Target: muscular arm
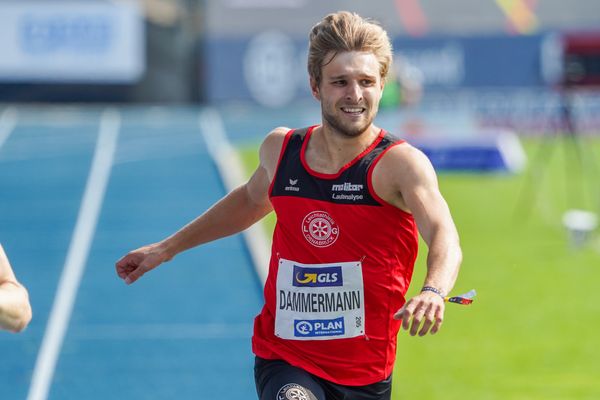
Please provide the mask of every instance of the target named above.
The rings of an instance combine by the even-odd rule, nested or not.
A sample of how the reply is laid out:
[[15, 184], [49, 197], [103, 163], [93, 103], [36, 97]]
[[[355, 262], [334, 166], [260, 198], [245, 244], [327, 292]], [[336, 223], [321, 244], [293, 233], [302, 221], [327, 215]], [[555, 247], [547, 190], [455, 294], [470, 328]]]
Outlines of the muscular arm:
[[403, 187], [402, 198], [415, 219], [420, 233], [428, 247], [427, 266], [427, 275], [423, 286], [431, 286], [440, 290], [444, 295], [449, 293], [453, 287], [457, 277], [462, 257], [459, 241], [459, 237], [448, 206], [439, 190], [436, 175], [428, 159], [418, 150], [412, 148], [407, 151], [413, 153], [408, 156], [413, 162], [406, 167], [406, 173], [401, 179]]
[[32, 313], [27, 290], [17, 280], [11, 267], [7, 257], [1, 245], [0, 246], [0, 328], [14, 332], [20, 332], [25, 328], [31, 319]]
[[129, 284], [134, 282], [145, 273], [178, 254], [193, 247], [237, 233], [247, 228], [262, 218], [273, 209], [268, 197], [268, 189], [275, 170], [286, 129], [278, 128], [270, 133], [262, 144], [259, 155], [260, 163], [249, 180], [244, 184], [230, 192], [201, 215], [169, 237], [159, 242], [138, 249], [131, 252], [117, 262], [116, 267], [118, 275]]
[[[431, 164], [424, 154], [409, 145], [399, 145], [389, 151], [382, 160], [379, 173], [374, 176], [374, 186], [382, 191], [382, 197], [398, 207], [412, 213], [420, 233], [428, 247], [427, 266], [427, 273], [423, 286], [435, 287], [444, 295], [450, 292], [456, 280], [462, 259], [458, 234], [446, 202], [439, 191], [436, 175]], [[429, 291], [424, 291], [408, 301], [394, 317], [402, 320], [402, 326], [413, 335], [417, 334], [436, 333], [442, 324], [445, 305], [442, 296]], [[419, 331], [419, 327], [424, 318], [424, 323]], [[383, 186], [386, 181], [388, 185]]]
[[180, 230], [162, 242], [168, 260], [184, 250], [237, 233], [247, 228], [265, 216], [272, 209], [266, 193], [268, 186], [268, 179], [265, 169], [259, 166], [248, 182], [235, 189], [220, 200], [205, 212]]

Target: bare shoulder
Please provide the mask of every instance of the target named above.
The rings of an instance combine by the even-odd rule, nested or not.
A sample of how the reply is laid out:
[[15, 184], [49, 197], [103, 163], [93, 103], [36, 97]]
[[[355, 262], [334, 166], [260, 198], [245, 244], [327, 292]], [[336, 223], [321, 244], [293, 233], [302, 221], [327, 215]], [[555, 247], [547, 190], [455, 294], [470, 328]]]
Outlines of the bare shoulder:
[[275, 170], [287, 132], [289, 132], [290, 128], [284, 127], [277, 127], [267, 134], [260, 147], [260, 163], [262, 167], [266, 168], [270, 175]]
[[437, 188], [437, 178], [431, 162], [423, 152], [408, 143], [402, 143], [391, 148], [387, 151], [375, 167], [373, 174], [373, 187], [378, 196], [389, 203], [398, 207], [406, 211], [410, 211], [406, 199], [413, 192], [423, 187], [431, 189]]
[[283, 142], [287, 133], [289, 132], [290, 128], [284, 127], [277, 127], [269, 132], [266, 136], [262, 143], [261, 148], [266, 148], [270, 150], [276, 150], [280, 149]]
[[388, 179], [400, 179], [429, 178], [435, 177], [435, 172], [429, 159], [422, 151], [407, 143], [404, 143], [391, 147], [382, 158], [378, 166]]

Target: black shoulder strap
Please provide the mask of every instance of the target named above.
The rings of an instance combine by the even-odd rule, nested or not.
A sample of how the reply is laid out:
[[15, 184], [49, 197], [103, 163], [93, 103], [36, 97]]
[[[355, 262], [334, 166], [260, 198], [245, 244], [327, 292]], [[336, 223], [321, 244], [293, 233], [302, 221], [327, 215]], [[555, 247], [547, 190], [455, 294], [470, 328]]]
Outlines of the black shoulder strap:
[[303, 138], [305, 137], [307, 133], [310, 128], [308, 127], [304, 127], [306, 128], [301, 128], [295, 129], [293, 134], [296, 134]]

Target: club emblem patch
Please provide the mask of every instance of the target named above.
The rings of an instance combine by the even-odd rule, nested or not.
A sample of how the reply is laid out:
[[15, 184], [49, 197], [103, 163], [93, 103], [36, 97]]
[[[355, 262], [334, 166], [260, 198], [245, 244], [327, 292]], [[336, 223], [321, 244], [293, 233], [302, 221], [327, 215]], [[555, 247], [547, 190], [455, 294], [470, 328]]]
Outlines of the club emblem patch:
[[315, 397], [310, 395], [312, 394], [305, 388], [299, 385], [294, 383], [290, 383], [282, 387], [277, 394], [277, 400], [311, 400]]
[[339, 233], [339, 228], [336, 223], [329, 214], [323, 211], [315, 211], [310, 213], [303, 219], [302, 226], [302, 234], [309, 243], [316, 247], [326, 247], [331, 245], [338, 239]]

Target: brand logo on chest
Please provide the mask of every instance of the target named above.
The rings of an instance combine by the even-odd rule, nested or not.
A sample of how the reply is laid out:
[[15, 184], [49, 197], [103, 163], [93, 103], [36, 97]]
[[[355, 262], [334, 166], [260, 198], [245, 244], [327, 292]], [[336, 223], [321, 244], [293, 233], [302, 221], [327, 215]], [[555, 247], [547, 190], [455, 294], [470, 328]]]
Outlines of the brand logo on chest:
[[290, 191], [299, 192], [300, 190], [301, 189], [297, 186], [296, 186], [298, 183], [298, 179], [291, 179], [290, 177], [289, 181], [289, 185], [284, 188], [285, 191]]

